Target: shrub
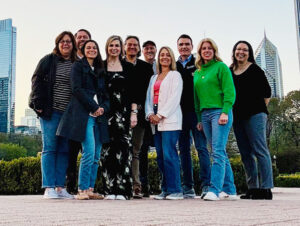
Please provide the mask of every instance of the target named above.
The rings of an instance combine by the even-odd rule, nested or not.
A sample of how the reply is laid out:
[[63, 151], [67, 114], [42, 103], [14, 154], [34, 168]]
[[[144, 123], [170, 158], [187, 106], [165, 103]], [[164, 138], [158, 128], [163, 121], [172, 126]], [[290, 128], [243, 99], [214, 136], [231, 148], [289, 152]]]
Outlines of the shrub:
[[279, 187], [300, 187], [300, 173], [295, 173], [297, 174], [293, 174], [287, 175], [288, 174], [283, 175], [279, 175], [275, 180], [275, 185]]
[[9, 144], [4, 143], [0, 143], [0, 160], [3, 160], [8, 161], [22, 157], [26, 157], [27, 153], [27, 151], [24, 147], [16, 145], [17, 144], [13, 144], [7, 143]]
[[285, 150], [277, 154], [276, 158], [276, 162], [279, 173], [284, 174], [289, 174], [297, 172], [300, 172], [300, 149], [295, 147], [293, 148], [288, 149], [290, 150]]

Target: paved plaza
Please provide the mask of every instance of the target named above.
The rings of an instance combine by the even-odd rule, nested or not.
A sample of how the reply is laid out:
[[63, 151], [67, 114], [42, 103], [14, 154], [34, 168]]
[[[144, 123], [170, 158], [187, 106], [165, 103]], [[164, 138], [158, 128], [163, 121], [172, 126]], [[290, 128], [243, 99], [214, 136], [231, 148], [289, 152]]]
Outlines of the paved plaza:
[[72, 200], [44, 200], [41, 195], [11, 196], [0, 196], [0, 225], [71, 225], [186, 225], [288, 225], [300, 225], [300, 188], [273, 188], [274, 196], [274, 200], [270, 201], [266, 200], [249, 200], [227, 201], [220, 201], [214, 202], [204, 201], [199, 198], [192, 200], [182, 200], [174, 201], [146, 199], [125, 201], [93, 200], [80, 201]]

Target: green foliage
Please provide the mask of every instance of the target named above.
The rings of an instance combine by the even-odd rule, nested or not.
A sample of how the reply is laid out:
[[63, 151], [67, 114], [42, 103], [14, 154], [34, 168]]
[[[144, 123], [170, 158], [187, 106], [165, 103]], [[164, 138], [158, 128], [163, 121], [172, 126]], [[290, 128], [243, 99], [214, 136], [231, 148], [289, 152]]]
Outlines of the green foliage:
[[0, 143], [0, 159], [2, 160], [9, 161], [18, 158], [22, 157], [26, 157], [27, 153], [27, 150], [23, 147], [17, 146], [19, 145], [11, 144], [7, 143], [9, 144]]
[[300, 187], [300, 173], [295, 173], [297, 174], [284, 175], [280, 175], [276, 178], [275, 182], [276, 186], [281, 187]]
[[296, 172], [300, 172], [300, 147], [297, 148], [295, 147], [288, 148], [288, 147], [284, 150], [277, 154], [276, 159], [277, 159], [276, 162], [279, 173], [286, 173], [290, 174]]
[[9, 133], [11, 134], [0, 133], [0, 143], [10, 143], [15, 144], [19, 146], [24, 147], [27, 151], [26, 157], [27, 156], [37, 156], [37, 153], [42, 151], [42, 142], [41, 135], [29, 136], [30, 135], [16, 134]]

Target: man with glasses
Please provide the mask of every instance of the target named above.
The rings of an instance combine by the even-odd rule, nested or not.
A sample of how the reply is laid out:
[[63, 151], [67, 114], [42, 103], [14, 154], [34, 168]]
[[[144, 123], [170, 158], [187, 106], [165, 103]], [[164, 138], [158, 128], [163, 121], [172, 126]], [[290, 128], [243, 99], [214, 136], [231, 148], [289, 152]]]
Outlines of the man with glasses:
[[135, 79], [136, 84], [135, 89], [134, 101], [137, 105], [138, 112], [132, 112], [132, 114], [138, 114], [137, 118], [138, 120], [137, 125], [133, 129], [132, 139], [133, 149], [132, 171], [133, 183], [133, 198], [141, 198], [143, 197], [141, 185], [141, 182], [139, 178], [139, 155], [142, 144], [146, 125], [150, 122], [146, 122], [145, 117], [145, 113], [144, 108], [147, 90], [150, 79], [153, 73], [152, 65], [145, 62], [137, 58], [141, 55], [140, 43], [137, 36], [128, 36], [125, 40], [125, 60], [133, 64], [136, 78]]
[[[75, 194], [77, 194], [77, 180], [78, 176], [77, 171], [77, 160], [79, 152], [82, 148], [80, 142], [72, 141], [74, 140], [69, 140], [69, 160], [67, 172], [67, 183], [66, 181], [68, 193], [69, 192]], [[84, 29], [79, 29], [75, 35], [76, 46], [77, 50], [77, 58], [79, 59], [83, 58], [83, 53], [82, 55], [81, 49], [84, 44], [86, 41], [91, 39], [91, 35], [90, 32]]]
[[202, 192], [201, 197], [203, 198], [207, 192], [210, 181], [210, 160], [209, 153], [207, 149], [207, 142], [203, 131], [198, 131], [196, 127], [197, 123], [197, 119], [194, 106], [194, 95], [193, 74], [196, 69], [194, 56], [191, 54], [193, 47], [192, 39], [189, 35], [183, 34], [177, 39], [177, 47], [180, 55], [178, 61], [176, 62], [177, 68], [181, 75], [183, 80], [183, 88], [181, 100], [181, 107], [183, 115], [182, 128], [179, 139], [179, 145], [181, 162], [181, 166], [183, 173], [183, 188], [184, 198], [194, 198], [195, 194], [193, 176], [193, 171], [191, 155], [191, 133], [193, 135], [195, 147], [198, 153], [200, 165], [200, 176]]

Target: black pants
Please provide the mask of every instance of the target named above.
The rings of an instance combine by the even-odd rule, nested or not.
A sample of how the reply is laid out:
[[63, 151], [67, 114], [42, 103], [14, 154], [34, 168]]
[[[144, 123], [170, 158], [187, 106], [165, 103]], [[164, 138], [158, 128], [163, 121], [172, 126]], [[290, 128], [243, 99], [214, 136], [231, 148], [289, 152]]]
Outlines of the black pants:
[[70, 140], [69, 141], [69, 159], [67, 173], [67, 178], [66, 183], [68, 192], [73, 193], [77, 193], [78, 188], [77, 187], [78, 170], [77, 169], [77, 158], [80, 150], [82, 150], [81, 143], [76, 141]]

